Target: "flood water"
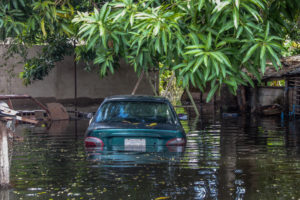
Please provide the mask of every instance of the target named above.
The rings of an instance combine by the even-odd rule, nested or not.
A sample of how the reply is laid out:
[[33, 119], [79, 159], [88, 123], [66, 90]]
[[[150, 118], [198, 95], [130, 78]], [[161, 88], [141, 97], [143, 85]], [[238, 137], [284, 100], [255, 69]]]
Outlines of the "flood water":
[[182, 122], [187, 133], [187, 146], [183, 149], [163, 150], [156, 152], [141, 152], [137, 151], [127, 152], [92, 152], [86, 151], [83, 145], [83, 136], [88, 124], [87, 120], [59, 122], [41, 127], [34, 127], [26, 125], [18, 126], [16, 133], [19, 137], [14, 141], [11, 150], [11, 176], [12, 188], [4, 195], [9, 199], [138, 199], [300, 199], [300, 120], [292, 122], [284, 127], [279, 118], [223, 118], [210, 116], [204, 116], [196, 119], [192, 118]]

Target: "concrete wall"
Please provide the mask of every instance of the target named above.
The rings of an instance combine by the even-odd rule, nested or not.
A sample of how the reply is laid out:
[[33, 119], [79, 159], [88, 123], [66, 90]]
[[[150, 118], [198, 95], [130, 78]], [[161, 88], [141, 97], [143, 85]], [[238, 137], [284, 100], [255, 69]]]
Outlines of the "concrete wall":
[[[56, 100], [74, 99], [74, 69], [73, 56], [67, 56], [62, 62], [58, 62], [56, 66], [44, 80], [35, 82], [27, 87], [23, 85], [22, 80], [18, 78], [18, 74], [23, 70], [23, 63], [18, 63], [21, 59], [16, 57], [5, 61], [3, 58], [3, 54], [5, 50], [4, 46], [0, 46], [0, 65], [7, 62], [7, 67], [0, 67], [0, 94], [27, 94], [34, 97], [53, 98]], [[100, 99], [104, 98], [107, 96], [123, 94], [130, 94], [136, 83], [138, 78], [132, 67], [128, 66], [124, 62], [120, 62], [120, 68], [116, 70], [114, 75], [109, 75], [101, 79], [99, 78], [98, 67], [95, 66], [92, 72], [88, 72], [84, 70], [84, 64], [80, 62], [77, 66], [77, 95], [79, 98]], [[154, 95], [147, 79], [144, 77], [136, 93], [137, 94]], [[32, 56], [37, 53], [40, 49], [39, 47], [34, 47], [29, 52], [29, 56]]]
[[[11, 58], [8, 60], [4, 60], [3, 55], [6, 50], [3, 46], [0, 46], [0, 65], [6, 64], [7, 65], [0, 68], [0, 94], [27, 94], [31, 95], [35, 97], [54, 97], [55, 95], [56, 73], [56, 69], [53, 70], [48, 77], [47, 77], [42, 81], [38, 81], [31, 85], [27, 87], [24, 86], [21, 79], [18, 78], [19, 74], [22, 70], [23, 66], [20, 62], [22, 58], [16, 57]], [[29, 52], [29, 56], [33, 56], [36, 52], [32, 50]]]
[[258, 92], [258, 96], [259, 104], [262, 106], [276, 104], [281, 104], [282, 106], [283, 101], [284, 91], [284, 87], [259, 87]]

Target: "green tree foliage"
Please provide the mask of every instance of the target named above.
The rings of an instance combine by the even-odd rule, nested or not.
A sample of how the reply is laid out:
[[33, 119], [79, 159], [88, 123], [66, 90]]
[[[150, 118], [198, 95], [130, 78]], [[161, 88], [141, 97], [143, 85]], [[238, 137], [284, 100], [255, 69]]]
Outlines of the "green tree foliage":
[[[11, 55], [12, 52], [19, 53], [25, 63], [24, 70], [20, 75], [26, 85], [35, 80], [40, 80], [47, 76], [50, 70], [54, 67], [56, 62], [61, 61], [65, 55], [70, 55], [73, 51], [73, 41], [76, 36], [77, 30], [72, 21], [76, 11], [87, 11], [91, 10], [95, 7], [103, 5], [104, 2], [100, 0], [96, 1], [67, 0], [47, 0], [5, 0], [0, 2], [0, 38], [4, 41], [8, 39], [9, 41], [9, 48], [6, 54]], [[39, 45], [43, 48], [32, 58], [28, 57], [28, 53], [24, 50], [29, 48], [33, 45]], [[15, 51], [20, 44], [25, 47], [20, 51]]]
[[[23, 50], [18, 52], [21, 56], [25, 64], [24, 67], [24, 71], [20, 75], [23, 79], [25, 84], [29, 84], [34, 80], [40, 80], [47, 76], [49, 71], [55, 66], [55, 62], [62, 60], [64, 56], [71, 53], [70, 49], [72, 49], [69, 38], [74, 35], [74, 29], [71, 23], [74, 13], [74, 9], [69, 1], [46, 1], [40, 0], [36, 1], [26, 0], [11, 0], [9, 1], [2, 1], [0, 4], [0, 31], [3, 40], [10, 39], [8, 53], [15, 50], [16, 46], [20, 45], [24, 46]], [[41, 45], [42, 49], [38, 54], [31, 58], [28, 57], [28, 53], [24, 50], [29, 48], [33, 45]]]
[[[159, 64], [163, 64], [167, 68], [176, 71], [178, 83], [185, 87], [190, 84], [203, 90], [209, 88], [208, 102], [222, 84], [227, 84], [234, 94], [239, 84], [254, 84], [248, 75], [254, 75], [259, 80], [266, 69], [267, 61], [271, 61], [276, 69], [281, 66], [279, 58], [282, 50], [282, 42], [287, 35], [291, 36], [290, 27], [295, 25], [299, 16], [299, 3], [292, 1], [234, 0], [194, 0], [186, 1], [180, 0], [154, 1], [115, 0], [110, 3], [105, 4], [100, 10], [96, 9], [92, 12], [78, 13], [73, 20], [74, 24], [79, 24], [79, 38], [86, 43], [86, 49], [96, 51], [96, 56], [93, 62], [101, 64], [101, 71], [103, 76], [109, 70], [113, 72], [114, 63], [118, 57], [125, 57], [134, 67], [136, 71], [147, 70], [153, 67], [158, 68]], [[278, 20], [279, 15], [282, 20]]]
[[[5, 28], [6, 35], [16, 35], [24, 41], [30, 41], [51, 44], [50, 38], [56, 37], [69, 38], [78, 38], [80, 46], [76, 48], [77, 58], [87, 62], [92, 61], [100, 67], [100, 75], [104, 76], [109, 72], [114, 73], [115, 69], [120, 58], [124, 58], [139, 73], [143, 70], [164, 66], [161, 71], [166, 69], [174, 71], [179, 85], [187, 88], [190, 84], [203, 90], [209, 90], [208, 102], [222, 84], [227, 84], [234, 94], [239, 84], [254, 84], [249, 76], [254, 75], [259, 81], [261, 76], [265, 71], [269, 60], [275, 68], [279, 68], [281, 64], [279, 59], [283, 49], [282, 45], [284, 40], [298, 40], [299, 24], [300, 2], [292, 0], [187, 0], [144, 0], [136, 1], [130, 0], [94, 1], [87, 0], [81, 1], [58, 0], [54, 1], [28, 0], [16, 0], [4, 2], [0, 8], [9, 14], [0, 15], [0, 27]], [[31, 72], [33, 64], [31, 62], [25, 71]], [[25, 79], [32, 80], [32, 74], [28, 73]], [[37, 70], [33, 75], [38, 75], [41, 70]]]

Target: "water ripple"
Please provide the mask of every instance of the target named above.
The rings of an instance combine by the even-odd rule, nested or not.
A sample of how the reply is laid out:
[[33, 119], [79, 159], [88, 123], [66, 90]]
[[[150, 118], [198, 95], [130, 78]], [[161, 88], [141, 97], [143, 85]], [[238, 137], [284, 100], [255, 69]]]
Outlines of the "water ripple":
[[172, 199], [274, 199], [296, 199], [300, 197], [300, 192], [298, 188], [300, 184], [300, 132], [299, 121], [291, 122], [289, 128], [283, 127], [277, 118], [263, 118], [258, 120], [238, 118], [232, 119], [219, 119], [206, 116], [197, 120], [184, 121], [184, 127], [187, 132], [187, 144], [185, 148], [174, 152], [163, 151], [159, 152], [119, 152], [115, 151], [107, 152], [87, 152], [83, 146], [83, 136], [88, 122], [78, 122], [77, 126], [72, 120], [67, 126], [60, 130], [24, 126], [18, 127], [17, 134], [22, 136], [23, 140], [14, 142], [12, 151], [11, 170], [12, 187], [10, 199], [132, 199], [154, 199], [161, 197]]

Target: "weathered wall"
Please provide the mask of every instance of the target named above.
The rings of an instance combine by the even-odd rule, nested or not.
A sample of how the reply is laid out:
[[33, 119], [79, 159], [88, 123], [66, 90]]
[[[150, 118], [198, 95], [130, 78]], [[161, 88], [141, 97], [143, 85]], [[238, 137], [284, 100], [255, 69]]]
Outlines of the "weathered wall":
[[[0, 65], [2, 66], [0, 69], [0, 94], [27, 94], [31, 95], [35, 97], [55, 97], [56, 70], [55, 68], [43, 81], [38, 81], [31, 85], [27, 87], [24, 86], [22, 82], [18, 77], [23, 68], [23, 65], [19, 63], [21, 60], [21, 58], [17, 57], [12, 58], [8, 60], [3, 60], [3, 53], [7, 50], [2, 46], [0, 46]], [[36, 51], [30, 49], [28, 57], [34, 55], [40, 48], [36, 48]], [[6, 67], [1, 65], [6, 64]]]
[[259, 104], [262, 106], [276, 104], [282, 104], [283, 102], [284, 88], [282, 87], [259, 87], [258, 92], [258, 96]]
[[[257, 88], [257, 102], [258, 106], [263, 106], [277, 104], [284, 106], [283, 105], [284, 87], [264, 87], [262, 86]], [[219, 101], [220, 104], [223, 112], [235, 112], [239, 110], [238, 102], [237, 101], [237, 97], [230, 93], [227, 87], [223, 87], [221, 93], [222, 98]], [[251, 109], [255, 107], [255, 94], [254, 96], [255, 89], [251, 87], [249, 87], [246, 91], [246, 96], [248, 109], [252, 108]]]
[[[21, 58], [13, 58], [6, 61], [4, 60], [2, 55], [5, 50], [4, 46], [0, 46], [0, 65], [6, 62], [8, 66], [0, 68], [0, 94], [27, 94], [36, 97], [54, 98], [57, 100], [65, 100], [74, 98], [74, 68], [73, 57], [71, 56], [66, 57], [62, 62], [58, 62], [56, 66], [44, 80], [40, 81], [36, 81], [32, 84], [26, 87], [18, 77], [19, 72], [21, 72], [23, 67], [22, 63], [18, 64]], [[120, 62], [120, 68], [115, 73], [114, 75], [109, 75], [101, 80], [99, 77], [98, 68], [94, 66], [94, 70], [90, 72], [83, 70], [84, 64], [80, 62], [77, 66], [77, 84], [78, 82], [77, 97], [82, 98], [100, 99], [108, 96], [122, 94], [130, 94], [134, 87], [137, 81], [137, 76], [132, 67], [128, 66], [124, 62]], [[152, 90], [147, 79], [144, 77], [136, 93], [137, 94], [153, 95]], [[29, 51], [29, 56], [33, 56], [40, 48], [36, 47]]]

